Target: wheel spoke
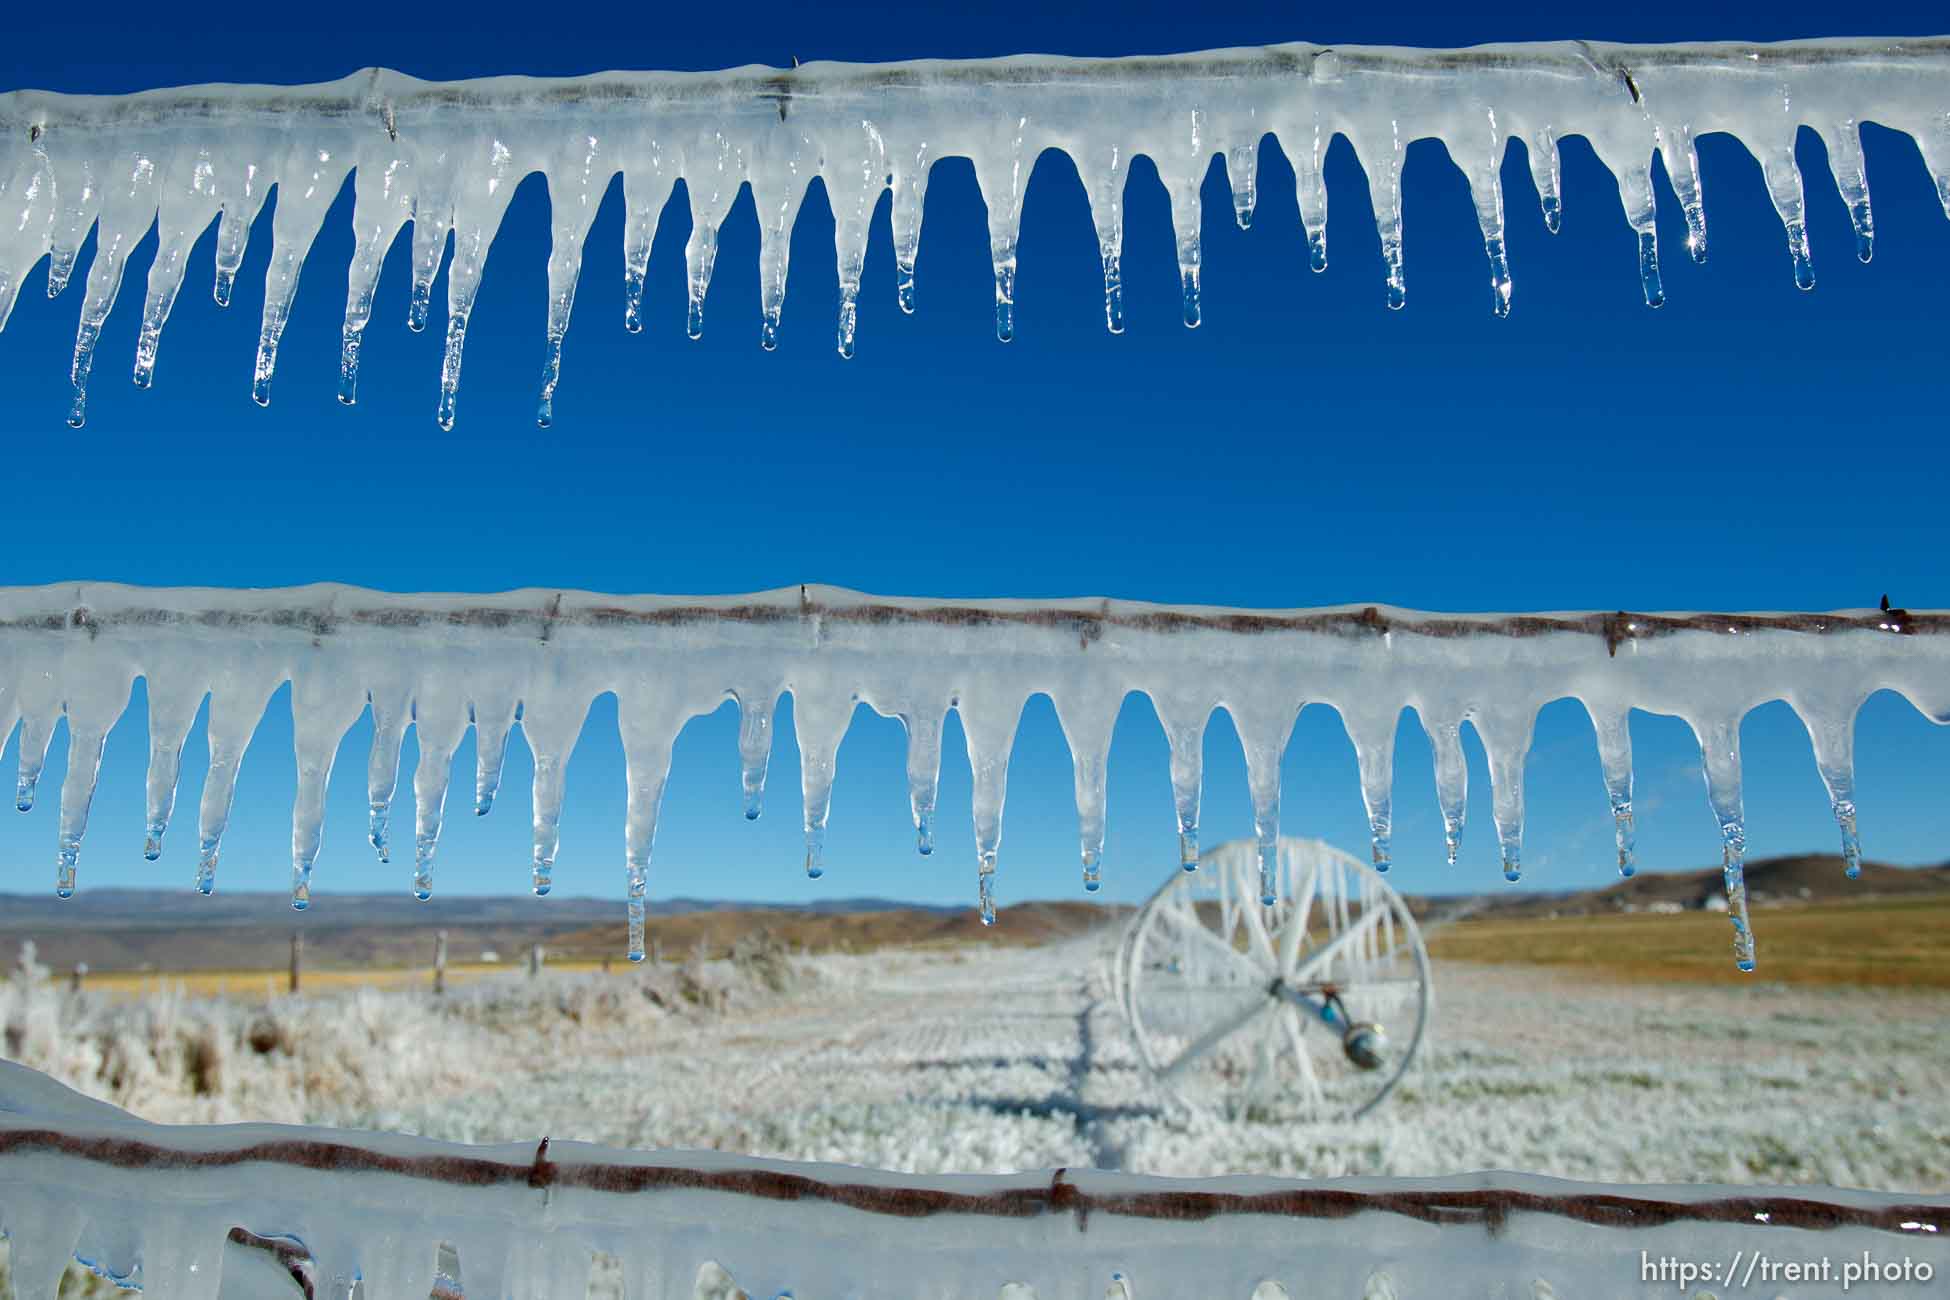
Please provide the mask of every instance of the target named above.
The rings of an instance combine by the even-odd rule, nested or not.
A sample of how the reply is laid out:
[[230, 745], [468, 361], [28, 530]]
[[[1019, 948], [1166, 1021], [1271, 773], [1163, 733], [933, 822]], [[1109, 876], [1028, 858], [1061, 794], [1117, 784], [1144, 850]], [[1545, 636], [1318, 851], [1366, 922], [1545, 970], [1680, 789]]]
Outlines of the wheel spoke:
[[1295, 891], [1293, 910], [1281, 932], [1278, 969], [1289, 976], [1298, 960], [1299, 949], [1307, 930], [1316, 895], [1319, 876], [1319, 865], [1310, 853], [1305, 877], [1300, 887]]
[[1157, 919], [1167, 922], [1176, 932], [1204, 944], [1215, 956], [1221, 954], [1236, 965], [1245, 965], [1257, 971], [1260, 967], [1250, 952], [1242, 952], [1230, 945], [1198, 921], [1195, 915], [1188, 919], [1171, 908], [1162, 908], [1154, 913]]
[[1354, 945], [1378, 922], [1382, 909], [1377, 908], [1363, 914], [1325, 945], [1305, 955], [1304, 960], [1299, 963], [1292, 977], [1295, 982], [1306, 982]]
[[1274, 1005], [1270, 999], [1256, 1000], [1197, 1039], [1158, 1074], [1162, 1081], [1171, 1082], [1225, 1039], [1249, 1025]]
[[1309, 1104], [1317, 1111], [1325, 1108], [1324, 1092], [1313, 1066], [1301, 1026], [1299, 1010], [1290, 1006], [1284, 1009], [1281, 1017], [1283, 1030], [1289, 1047], [1296, 1057], [1303, 1085]]

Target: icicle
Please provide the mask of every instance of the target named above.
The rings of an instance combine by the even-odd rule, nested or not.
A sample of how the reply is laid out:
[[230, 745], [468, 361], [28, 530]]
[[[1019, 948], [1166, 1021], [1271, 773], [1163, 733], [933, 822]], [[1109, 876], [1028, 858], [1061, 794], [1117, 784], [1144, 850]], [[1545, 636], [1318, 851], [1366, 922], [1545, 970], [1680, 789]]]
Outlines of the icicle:
[[1403, 229], [1402, 178], [1405, 146], [1398, 121], [1391, 121], [1391, 154], [1382, 167], [1380, 192], [1376, 197], [1375, 209], [1382, 252], [1387, 274], [1387, 305], [1393, 311], [1405, 307], [1405, 281], [1403, 271]]
[[[613, 169], [598, 164], [602, 152], [597, 135], [583, 134], [571, 156], [558, 159], [545, 173], [550, 187], [549, 198], [553, 220], [548, 275], [545, 361], [537, 412], [538, 427], [549, 428], [553, 418], [553, 395], [559, 380], [563, 345], [573, 308], [587, 233], [596, 215]], [[558, 194], [556, 184], [558, 177], [566, 180]]]
[[1874, 245], [1874, 226], [1864, 153], [1858, 123], [1852, 119], [1844, 121], [1824, 135], [1831, 169], [1842, 197], [1848, 208], [1855, 233], [1858, 260], [1866, 264], [1872, 260]]
[[221, 308], [227, 308], [231, 301], [236, 273], [241, 267], [246, 251], [250, 228], [261, 211], [269, 192], [271, 178], [262, 174], [258, 163], [247, 161], [242, 164], [239, 176], [227, 178], [220, 172], [218, 179], [224, 197], [214, 257], [213, 301]]
[[74, 393], [68, 423], [77, 429], [85, 424], [88, 382], [100, 331], [118, 295], [128, 255], [144, 235], [156, 212], [154, 192], [156, 167], [153, 160], [143, 154], [124, 159], [105, 192], [98, 228], [96, 254], [87, 279], [87, 292], [81, 312], [71, 370]]
[[1202, 753], [1205, 727], [1216, 702], [1209, 698], [1190, 699], [1178, 698], [1167, 704], [1154, 692], [1151, 697], [1170, 745], [1170, 775], [1178, 824], [1180, 860], [1183, 871], [1197, 870], [1199, 856], [1198, 827], [1202, 794]]
[[1635, 816], [1633, 808], [1633, 761], [1628, 709], [1597, 706], [1586, 700], [1587, 710], [1593, 722], [1604, 781], [1614, 821], [1619, 875], [1627, 879], [1635, 874]]
[[721, 132], [716, 134], [715, 160], [708, 175], [701, 167], [687, 168], [684, 175], [692, 212], [692, 230], [685, 249], [688, 288], [687, 333], [691, 339], [701, 338], [704, 303], [717, 253], [719, 226], [734, 202], [745, 175], [741, 159], [734, 156], [733, 147]]
[[410, 183], [414, 174], [409, 162], [394, 157], [382, 163], [370, 157], [361, 160], [355, 173], [353, 225], [354, 251], [349, 266], [338, 397], [342, 404], [355, 405], [363, 334], [370, 323], [376, 287], [386, 258], [400, 231], [414, 214], [414, 198]]
[[1309, 250], [1309, 263], [1314, 273], [1324, 272], [1328, 266], [1326, 237], [1327, 195], [1322, 169], [1324, 157], [1331, 135], [1316, 119], [1313, 127], [1310, 151], [1303, 155], [1296, 150], [1294, 160], [1297, 205]]
[[436, 422], [443, 431], [450, 431], [454, 424], [466, 329], [483, 274], [486, 257], [522, 172], [512, 164], [512, 153], [498, 138], [492, 141], [487, 159], [479, 169], [466, 173], [466, 185], [459, 190], [453, 210], [453, 254], [448, 273], [448, 322], [442, 366]]
[[164, 837], [173, 813], [179, 781], [181, 752], [206, 692], [201, 684], [189, 689], [172, 682], [159, 681], [153, 674], [145, 681], [148, 700], [149, 753], [146, 780], [146, 809], [144, 859], [155, 862], [161, 855]]
[[424, 902], [431, 897], [433, 871], [438, 839], [443, 826], [445, 801], [450, 787], [454, 754], [467, 729], [467, 710], [447, 693], [448, 683], [431, 689], [424, 685], [416, 692], [413, 708], [414, 727], [419, 754], [413, 781], [415, 800], [415, 853], [413, 891], [416, 898]]
[[290, 697], [296, 770], [296, 789], [292, 813], [292, 907], [301, 911], [309, 906], [311, 873], [321, 848], [328, 788], [338, 749], [347, 731], [365, 709], [365, 696], [330, 670], [313, 671], [294, 679]]
[[908, 733], [908, 747], [906, 769], [909, 786], [911, 814], [917, 837], [917, 850], [922, 856], [930, 855], [934, 848], [934, 821], [941, 756], [942, 732], [947, 707], [944, 702], [937, 706], [901, 714], [901, 719]]
[[1655, 198], [1649, 168], [1643, 165], [1623, 165], [1616, 169], [1619, 190], [1628, 224], [1635, 233], [1638, 245], [1640, 275], [1645, 302], [1651, 308], [1663, 307], [1665, 299], [1658, 259]]
[[[50, 223], [47, 295], [50, 299], [58, 297], [69, 282], [82, 245], [90, 229], [95, 226], [104, 198], [104, 182], [95, 175], [94, 162], [85, 155], [71, 163], [64, 160], [54, 165], [56, 209]], [[101, 258], [102, 240], [97, 241], [97, 260]]]
[[1461, 742], [1459, 718], [1431, 715], [1418, 706], [1417, 712], [1432, 745], [1438, 801], [1444, 826], [1447, 861], [1452, 868], [1456, 864], [1466, 811], [1468, 769]]
[[560, 818], [564, 802], [567, 765], [582, 730], [591, 700], [585, 695], [566, 686], [542, 695], [531, 694], [523, 703], [520, 714], [522, 731], [533, 756], [531, 886], [537, 894], [546, 893], [552, 882], [552, 871], [560, 840]]
[[1700, 744], [1709, 800], [1723, 837], [1723, 874], [1737, 967], [1746, 973], [1755, 969], [1755, 943], [1750, 924], [1744, 873], [1744, 814], [1742, 804], [1738, 717], [1691, 723]]
[[281, 676], [276, 674], [224, 684], [212, 691], [206, 728], [209, 758], [199, 813], [199, 852], [194, 886], [204, 895], [212, 894], [222, 837], [226, 829], [234, 797], [238, 768]]
[[774, 688], [748, 688], [735, 693], [740, 709], [739, 749], [741, 762], [741, 780], [744, 796], [744, 814], [747, 820], [756, 821], [762, 814], [764, 792], [773, 740], [773, 721], [777, 692]]
[[1512, 289], [1505, 241], [1504, 199], [1501, 182], [1501, 167], [1508, 140], [1498, 126], [1494, 110], [1487, 110], [1487, 148], [1473, 169], [1466, 170], [1489, 265], [1493, 315], [1500, 319], [1508, 316]]
[[625, 692], [619, 697], [618, 722], [625, 755], [628, 794], [626, 817], [626, 879], [628, 935], [627, 959], [638, 964], [645, 959], [645, 899], [647, 876], [670, 765], [673, 742], [687, 719], [675, 709], [671, 695], [654, 684]]
[[847, 159], [845, 169], [823, 160], [821, 171], [835, 218], [835, 244], [840, 298], [837, 331], [837, 350], [844, 359], [854, 356], [857, 321], [857, 302], [873, 218], [881, 194], [888, 189], [888, 160], [886, 144], [872, 121], [861, 120], [861, 152]]
[[1690, 126], [1681, 126], [1668, 131], [1660, 131], [1659, 145], [1671, 183], [1681, 204], [1688, 230], [1687, 244], [1690, 256], [1696, 264], [1704, 264], [1707, 256], [1707, 236], [1703, 203], [1703, 184], [1693, 132]]
[[1095, 893], [1101, 886], [1101, 858], [1106, 832], [1107, 763], [1115, 723], [1122, 704], [1121, 693], [1111, 690], [1084, 690], [1054, 699], [1060, 724], [1073, 759], [1075, 801], [1078, 814], [1084, 890]]
[[38, 708], [26, 707], [24, 700], [20, 715], [18, 750], [19, 772], [17, 782], [16, 809], [23, 814], [32, 810], [54, 728], [60, 714], [58, 701], [49, 700]]
[[1209, 163], [1210, 151], [1203, 140], [1203, 113], [1194, 107], [1190, 114], [1190, 136], [1183, 163], [1184, 174], [1168, 178], [1161, 167], [1160, 175], [1168, 186], [1181, 286], [1183, 323], [1188, 328], [1195, 328], [1203, 321], [1200, 295], [1201, 249], [1201, 211], [1200, 188]]
[[468, 711], [475, 728], [477, 758], [474, 808], [476, 816], [485, 816], [490, 812], [496, 799], [503, 772], [508, 742], [513, 725], [520, 717], [520, 705], [504, 702], [496, 706], [476, 701]]
[[993, 880], [997, 865], [1009, 759], [1025, 695], [1005, 685], [996, 685], [979, 693], [965, 692], [954, 704], [963, 726], [973, 781], [972, 802], [978, 873], [978, 903], [983, 924], [995, 924]]
[[455, 163], [443, 152], [425, 162], [413, 197], [412, 274], [409, 302], [408, 329], [416, 333], [426, 329], [430, 316], [432, 286], [446, 253], [449, 234], [455, 224]]
[[1256, 204], [1259, 141], [1256, 137], [1243, 143], [1235, 144], [1225, 151], [1227, 175], [1232, 194], [1236, 222], [1240, 230], [1250, 229]]
[[75, 893], [78, 857], [87, 826], [98, 777], [107, 732], [127, 704], [126, 687], [121, 700], [104, 726], [94, 719], [84, 725], [71, 715], [67, 770], [63, 785], [59, 814], [56, 892], [58, 897], [69, 898]]
[[1561, 167], [1556, 130], [1546, 125], [1528, 143], [1528, 160], [1534, 184], [1538, 193], [1543, 221], [1548, 233], [1557, 234], [1561, 227]]
[[805, 869], [808, 878], [818, 879], [824, 874], [823, 845], [836, 769], [837, 752], [852, 719], [858, 696], [842, 694], [829, 685], [819, 688], [796, 689], [793, 698], [793, 721], [800, 754], [806, 852]]
[[1121, 147], [1112, 145], [1104, 169], [1089, 186], [1092, 217], [1099, 242], [1104, 284], [1105, 317], [1109, 333], [1120, 334], [1124, 331], [1121, 259], [1124, 221], [1123, 200], [1126, 177], [1125, 158]]
[[389, 837], [391, 804], [394, 797], [405, 727], [410, 718], [410, 694], [404, 685], [374, 689], [368, 696], [372, 719], [373, 734], [368, 761], [369, 840], [382, 864], [390, 861]]
[[1258, 853], [1260, 896], [1262, 904], [1271, 907], [1277, 902], [1277, 873], [1281, 796], [1280, 770], [1282, 758], [1301, 706], [1291, 701], [1270, 705], [1264, 699], [1235, 708], [1232, 716], [1244, 751]]
[[1014, 338], [1014, 290], [1022, 199], [1035, 159], [1035, 150], [1025, 144], [1027, 117], [1018, 117], [1004, 157], [993, 156], [987, 149], [979, 152], [976, 159], [977, 182], [987, 208], [987, 223], [995, 287], [995, 327], [997, 340], [1006, 344]]
[[1513, 884], [1521, 879], [1521, 855], [1524, 824], [1524, 769], [1534, 732], [1535, 709], [1526, 702], [1516, 702], [1487, 717], [1479, 710], [1471, 719], [1488, 757], [1492, 787], [1492, 815], [1499, 841], [1504, 879]]
[[[912, 150], [889, 150], [897, 160], [891, 178], [892, 193], [891, 225], [896, 261], [898, 302], [903, 313], [912, 314], [915, 309], [915, 271], [928, 177], [934, 158], [927, 141], [923, 140]], [[898, 161], [902, 157], [912, 159], [904, 168]], [[1950, 210], [1950, 199], [1946, 199], [1946, 208]]]
[[328, 150], [320, 149], [293, 158], [281, 172], [273, 221], [273, 250], [266, 273], [265, 298], [252, 387], [252, 398], [259, 406], [268, 406], [279, 344], [288, 319], [304, 260], [347, 173], [349, 160], [337, 160]]
[[1808, 732], [1818, 768], [1831, 802], [1831, 808], [1840, 832], [1845, 873], [1849, 879], [1860, 878], [1861, 852], [1857, 830], [1853, 762], [1855, 721], [1863, 700], [1860, 696], [1841, 701], [1830, 697], [1808, 702], [1798, 698], [1791, 701]]
[[15, 169], [10, 175], [0, 170], [0, 209], [10, 216], [0, 234], [0, 331], [5, 327], [26, 278], [48, 249], [55, 186], [53, 168], [41, 141], [31, 140], [28, 148], [14, 155]]
[[[189, 255], [201, 233], [216, 216], [220, 206], [210, 157], [205, 150], [190, 161], [188, 177], [171, 175], [163, 187], [157, 221], [158, 246], [149, 274], [132, 380], [139, 389], [151, 386], [162, 331], [183, 283]], [[6, 304], [0, 303], [0, 320]]]
[[759, 269], [762, 348], [768, 352], [776, 349], [788, 278], [791, 232], [805, 193], [808, 178], [802, 171], [797, 143], [783, 160], [762, 159], [758, 170], [763, 188], [754, 184], [753, 195], [760, 228]]
[[1391, 841], [1392, 772], [1396, 733], [1400, 710], [1369, 706], [1343, 705], [1340, 710], [1344, 726], [1355, 749], [1364, 805], [1371, 827], [1372, 860], [1376, 871], [1386, 873], [1392, 865]]
[[642, 328], [641, 304], [649, 259], [662, 211], [674, 189], [675, 175], [666, 174], [662, 149], [653, 140], [633, 149], [626, 147], [625, 152], [632, 158], [632, 165], [623, 171], [625, 299], [624, 325], [628, 333], [639, 333]]
[[1791, 137], [1786, 145], [1762, 157], [1763, 173], [1771, 199], [1784, 224], [1797, 287], [1805, 291], [1815, 287], [1805, 220], [1805, 209], [1802, 179], [1794, 154], [1794, 145]]

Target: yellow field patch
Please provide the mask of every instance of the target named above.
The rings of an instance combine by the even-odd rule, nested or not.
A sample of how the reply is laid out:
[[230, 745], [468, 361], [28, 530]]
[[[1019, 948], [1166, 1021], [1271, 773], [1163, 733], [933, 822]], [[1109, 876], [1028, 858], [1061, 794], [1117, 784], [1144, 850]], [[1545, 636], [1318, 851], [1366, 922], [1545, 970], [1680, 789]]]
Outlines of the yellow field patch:
[[1912, 900], [1881, 899], [1760, 909], [1752, 913], [1759, 969], [1750, 978], [1734, 969], [1730, 921], [1724, 913], [1624, 914], [1584, 917], [1463, 920], [1441, 929], [1428, 941], [1432, 958], [1496, 964], [1526, 964], [1585, 969], [1593, 973], [1627, 980], [1725, 983], [1748, 978], [1791, 985], [1950, 988], [1950, 898], [1929, 897]]

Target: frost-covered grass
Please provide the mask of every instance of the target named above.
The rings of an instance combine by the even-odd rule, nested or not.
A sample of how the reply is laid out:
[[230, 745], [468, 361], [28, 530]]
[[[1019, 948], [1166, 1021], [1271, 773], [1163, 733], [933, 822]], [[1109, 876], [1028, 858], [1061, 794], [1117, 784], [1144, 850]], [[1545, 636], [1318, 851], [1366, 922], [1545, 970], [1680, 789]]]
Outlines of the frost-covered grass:
[[256, 1119], [390, 1128], [461, 1141], [580, 1139], [633, 1147], [701, 1147], [919, 1171], [989, 1171], [1108, 1165], [1154, 1174], [1431, 1175], [1492, 1167], [1611, 1182], [1822, 1183], [1934, 1194], [1950, 1190], [1949, 995], [1876, 989], [1796, 991], [1752, 981], [1703, 986], [1610, 985], [1534, 969], [1438, 963], [1436, 1016], [1422, 1064], [1371, 1120], [1315, 1124], [1278, 1110], [1247, 1123], [1191, 1116], [1168, 1106], [1138, 1069], [1126, 1032], [1096, 978], [1096, 941], [1034, 949], [899, 951], [600, 975], [506, 976], [435, 998], [425, 991], [345, 991], [266, 1002], [74, 995], [23, 974], [0, 986], [7, 1055], [146, 1117], [175, 1122]]

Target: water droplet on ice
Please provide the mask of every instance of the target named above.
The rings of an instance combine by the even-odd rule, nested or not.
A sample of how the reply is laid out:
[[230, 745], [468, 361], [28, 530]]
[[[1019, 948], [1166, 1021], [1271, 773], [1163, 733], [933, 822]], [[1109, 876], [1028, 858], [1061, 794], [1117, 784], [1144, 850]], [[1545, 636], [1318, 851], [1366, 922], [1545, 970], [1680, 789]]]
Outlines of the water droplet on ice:
[[1856, 809], [1852, 800], [1836, 800], [1833, 805], [1833, 812], [1841, 833], [1846, 878], [1857, 879], [1861, 876], [1861, 852], [1856, 821]]
[[1492, 294], [1492, 312], [1498, 318], [1506, 318], [1510, 310], [1512, 291], [1512, 284], [1504, 242], [1499, 236], [1485, 240], [1486, 253], [1490, 266]]
[[1307, 239], [1309, 250], [1309, 258], [1311, 270], [1316, 273], [1324, 272], [1328, 265], [1327, 248], [1325, 227], [1321, 226], [1307, 230]]
[[852, 359], [855, 354], [855, 339], [857, 327], [857, 289], [846, 289], [842, 291], [837, 330], [837, 350], [842, 359]]
[[1104, 254], [1102, 261], [1104, 281], [1106, 323], [1110, 334], [1121, 334], [1124, 330], [1124, 318], [1121, 273], [1121, 259], [1116, 253]]
[[1649, 307], [1656, 308], [1663, 306], [1665, 301], [1657, 254], [1656, 232], [1649, 229], [1639, 231], [1639, 260], [1642, 286], [1646, 303]]
[[1635, 852], [1635, 817], [1631, 800], [1627, 798], [1613, 798], [1612, 807], [1615, 823], [1615, 834], [1618, 856], [1618, 868], [1621, 878], [1630, 878], [1636, 873]]
[[195, 876], [195, 888], [201, 894], [207, 896], [213, 894], [215, 873], [218, 861], [219, 841], [214, 838], [204, 838], [199, 845], [199, 859]]
[[57, 854], [57, 877], [55, 891], [58, 897], [65, 898], [71, 897], [75, 891], [79, 846], [79, 841], [64, 837]]
[[161, 855], [166, 827], [166, 822], [151, 822], [145, 829], [145, 838], [143, 854], [146, 861], [157, 861]]
[[1520, 864], [1514, 860], [1505, 860], [1503, 868], [1503, 876], [1508, 883], [1518, 883], [1521, 878], [1521, 871]]
[[1541, 198], [1542, 217], [1548, 233], [1555, 234], [1559, 233], [1561, 228], [1561, 201], [1556, 194], [1546, 194]]
[[823, 857], [824, 827], [809, 827], [806, 832], [805, 872], [810, 879], [818, 879], [824, 875]]
[[912, 314], [915, 310], [915, 289], [914, 266], [912, 261], [897, 261], [897, 295], [900, 308], [904, 314]]
[[23, 774], [17, 781], [16, 809], [21, 813], [30, 812], [34, 804], [38, 777]]
[[230, 304], [234, 286], [234, 271], [218, 267], [213, 287], [213, 299], [218, 307], [227, 308]]
[[1796, 222], [1788, 227], [1788, 240], [1793, 264], [1794, 278], [1797, 287], [1804, 291], [1811, 290], [1815, 283], [1807, 232], [1804, 223]]
[[934, 849], [934, 830], [932, 809], [918, 813], [916, 822], [917, 836], [917, 852], [924, 856], [931, 855]]
[[1179, 835], [1180, 841], [1180, 854], [1182, 869], [1188, 872], [1197, 871], [1199, 863], [1198, 831], [1196, 824], [1181, 824]]
[[626, 267], [625, 288], [625, 308], [624, 325], [627, 332], [634, 334], [642, 331], [641, 306], [644, 283], [644, 273], [634, 268]]
[[409, 305], [408, 329], [416, 333], [424, 330], [429, 321], [431, 284], [421, 284], [416, 282], [412, 287]]
[[389, 838], [390, 804], [381, 802], [372, 802], [369, 809], [369, 841], [375, 850], [381, 863], [390, 863]]
[[1197, 267], [1181, 267], [1181, 285], [1183, 305], [1183, 323], [1188, 328], [1196, 328], [1201, 324], [1202, 318], [1200, 298], [1199, 271]]

